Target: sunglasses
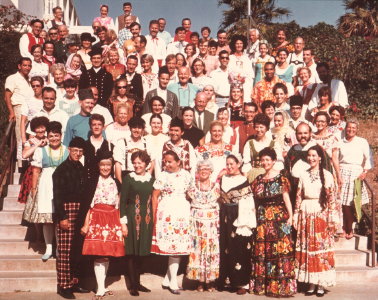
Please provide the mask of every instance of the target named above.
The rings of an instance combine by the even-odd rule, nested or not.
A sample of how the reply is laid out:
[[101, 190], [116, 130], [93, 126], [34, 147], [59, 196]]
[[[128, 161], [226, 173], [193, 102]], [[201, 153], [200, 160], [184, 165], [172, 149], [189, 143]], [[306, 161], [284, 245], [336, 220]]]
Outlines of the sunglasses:
[[126, 86], [117, 86], [117, 89], [126, 89], [128, 87]]
[[50, 32], [49, 35], [57, 35], [59, 33], [55, 32]]
[[220, 57], [220, 59], [225, 59], [229, 60], [229, 57], [222, 56], [224, 57]]
[[41, 87], [41, 85], [31, 85], [32, 88]]

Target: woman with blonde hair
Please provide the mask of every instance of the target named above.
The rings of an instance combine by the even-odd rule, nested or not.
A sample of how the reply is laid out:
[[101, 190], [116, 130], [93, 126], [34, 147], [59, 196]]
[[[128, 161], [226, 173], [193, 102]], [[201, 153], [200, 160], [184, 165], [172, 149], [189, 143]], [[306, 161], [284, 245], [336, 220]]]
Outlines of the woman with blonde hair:
[[65, 65], [61, 63], [56, 63], [58, 64], [53, 64], [50, 68], [49, 84], [47, 86], [54, 88], [56, 92], [56, 98], [57, 100], [63, 98], [64, 94], [65, 94], [64, 83], [64, 79], [66, 75], [66, 72]]
[[114, 82], [124, 74], [126, 73], [126, 68], [124, 64], [120, 63], [120, 59], [119, 50], [114, 47], [111, 47], [107, 53], [107, 59], [108, 63], [103, 66], [107, 72], [108, 72], [112, 75], [113, 79]]
[[65, 80], [70, 79], [72, 79], [78, 82], [82, 73], [81, 69], [82, 63], [82, 59], [80, 55], [76, 53], [72, 53], [68, 58], [65, 66], [66, 68], [66, 74], [64, 78]]
[[115, 122], [107, 126], [105, 130], [106, 138], [109, 142], [115, 145], [118, 139], [123, 139], [129, 137], [130, 133], [130, 129], [128, 125], [128, 121], [132, 115], [132, 106], [127, 102], [121, 103], [116, 106], [115, 113]]

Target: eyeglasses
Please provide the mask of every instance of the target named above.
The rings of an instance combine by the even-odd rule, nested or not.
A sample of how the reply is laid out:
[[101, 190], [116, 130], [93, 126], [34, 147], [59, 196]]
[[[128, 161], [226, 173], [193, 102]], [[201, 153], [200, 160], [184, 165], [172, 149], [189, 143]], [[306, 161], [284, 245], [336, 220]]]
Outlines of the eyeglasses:
[[49, 35], [57, 35], [59, 33], [57, 32], [50, 32]]
[[83, 153], [83, 149], [74, 148], [70, 148], [70, 151], [73, 153]]
[[128, 87], [126, 86], [118, 86], [115, 88], [120, 89], [125, 89]]
[[225, 59], [229, 60], [229, 57], [223, 56], [224, 57], [220, 57], [220, 59]]
[[32, 88], [41, 87], [41, 85], [31, 85]]

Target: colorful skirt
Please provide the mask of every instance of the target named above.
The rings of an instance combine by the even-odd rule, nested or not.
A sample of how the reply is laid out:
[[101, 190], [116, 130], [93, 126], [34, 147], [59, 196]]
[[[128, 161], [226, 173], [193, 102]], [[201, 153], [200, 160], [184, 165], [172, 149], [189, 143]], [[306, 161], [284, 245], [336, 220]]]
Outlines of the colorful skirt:
[[219, 275], [219, 209], [209, 209], [191, 208], [190, 230], [192, 241], [192, 250], [189, 256], [189, 262], [187, 268], [187, 278], [193, 280], [197, 280], [208, 283], [216, 280]]
[[296, 277], [298, 282], [313, 283], [311, 284], [321, 285], [325, 287], [336, 285], [336, 277], [334, 251], [334, 243], [333, 232], [329, 231], [327, 219], [328, 221], [327, 211], [323, 211], [320, 206], [318, 199], [304, 199], [300, 207], [301, 213], [298, 218], [298, 222], [296, 246]]
[[36, 197], [33, 198], [29, 192], [22, 217], [22, 219], [29, 223], [53, 223], [53, 214], [49, 213], [38, 213], [38, 203]]
[[90, 209], [89, 224], [89, 228], [84, 241], [82, 253], [84, 255], [107, 256], [120, 257], [125, 255], [125, 250], [120, 220], [119, 210], [113, 206], [104, 204], [97, 204], [92, 208]]
[[[363, 171], [362, 166], [345, 164], [341, 164], [340, 167], [340, 172], [343, 182], [340, 195], [342, 205], [346, 205], [351, 206], [354, 202], [354, 181]], [[365, 204], [369, 203], [369, 197], [366, 186], [363, 182], [362, 187], [362, 204]]]
[[32, 188], [32, 173], [33, 175], [32, 168], [34, 168], [30, 165], [29, 165], [24, 174], [23, 177], [21, 184], [21, 186], [18, 198], [18, 202], [22, 203], [26, 203], [27, 199], [28, 196]]

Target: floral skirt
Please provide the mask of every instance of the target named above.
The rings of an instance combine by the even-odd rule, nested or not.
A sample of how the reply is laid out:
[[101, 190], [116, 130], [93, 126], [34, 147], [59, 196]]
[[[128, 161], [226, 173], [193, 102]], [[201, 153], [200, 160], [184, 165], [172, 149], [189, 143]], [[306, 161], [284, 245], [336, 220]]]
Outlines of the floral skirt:
[[49, 213], [38, 213], [38, 205], [36, 197], [33, 198], [29, 192], [22, 217], [22, 219], [29, 223], [53, 223], [53, 214]]
[[153, 233], [151, 249], [151, 253], [162, 255], [187, 255], [190, 253], [191, 245], [191, 237], [189, 233], [190, 205], [188, 201], [184, 198], [179, 198], [172, 196], [166, 196], [159, 202], [156, 215], [157, 215]]
[[97, 204], [92, 208], [90, 209], [89, 224], [89, 229], [84, 241], [82, 253], [84, 255], [107, 256], [120, 257], [125, 255], [125, 251], [120, 220], [119, 210], [112, 206], [104, 204]]
[[251, 285], [251, 289], [255, 294], [272, 296], [276, 297], [291, 296], [296, 293], [297, 289], [295, 273], [294, 245], [291, 236], [291, 225], [287, 225], [288, 214], [283, 201], [277, 200], [277, 203], [265, 203], [258, 205], [257, 214], [257, 223], [255, 243], [253, 250], [253, 267]]
[[188, 279], [195, 280], [208, 283], [216, 280], [219, 275], [219, 209], [207, 209], [191, 208], [190, 230], [192, 242], [192, 250], [189, 256], [189, 262], [187, 268], [187, 275]]
[[[310, 207], [314, 205], [307, 205], [310, 211], [306, 211], [305, 206], [301, 206], [302, 212], [298, 220], [298, 227], [296, 245], [296, 264], [297, 262], [296, 276], [298, 281], [307, 283], [318, 284], [326, 287], [336, 285], [336, 278], [334, 252], [334, 243], [333, 232], [328, 231], [327, 219], [326, 212], [320, 210], [316, 212]], [[303, 202], [318, 201], [314, 200], [303, 200]]]
[[29, 165], [24, 174], [23, 177], [21, 184], [21, 186], [18, 198], [18, 202], [22, 203], [26, 203], [27, 199], [28, 196], [32, 188], [32, 168], [34, 168], [30, 165]]

